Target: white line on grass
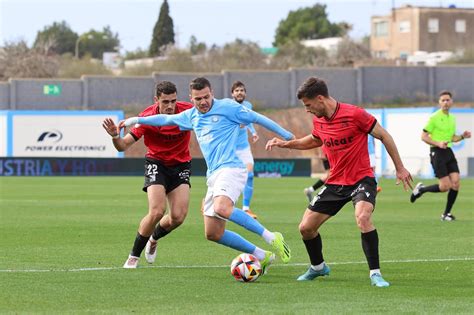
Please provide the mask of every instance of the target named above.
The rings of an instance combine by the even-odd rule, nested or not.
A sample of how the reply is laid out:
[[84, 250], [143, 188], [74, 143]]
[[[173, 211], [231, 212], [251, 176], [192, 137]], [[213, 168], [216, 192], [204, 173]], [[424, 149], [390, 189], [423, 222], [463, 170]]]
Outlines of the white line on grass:
[[[0, 272], [9, 273], [29, 273], [52, 272], [72, 272], [95, 271], [120, 270], [124, 268], [115, 266], [117, 267], [99, 267], [83, 268], [61, 269], [26, 269], [20, 270], [10, 269], [0, 269]], [[435, 262], [445, 262], [466, 261], [470, 261], [474, 260], [474, 257], [460, 257], [458, 258], [444, 258], [422, 259], [391, 260], [380, 261], [383, 263], [412, 263]], [[230, 266], [226, 265], [201, 266], [195, 265], [188, 266], [182, 265], [160, 265], [156, 266], [143, 266], [138, 269], [189, 269], [200, 268], [204, 269], [211, 268], [227, 268]], [[366, 264], [366, 261], [354, 261], [352, 262], [330, 262], [329, 265], [339, 265], [362, 264]], [[271, 266], [273, 267], [282, 267], [303, 266], [307, 266], [309, 263], [294, 263], [290, 264], [277, 264]]]

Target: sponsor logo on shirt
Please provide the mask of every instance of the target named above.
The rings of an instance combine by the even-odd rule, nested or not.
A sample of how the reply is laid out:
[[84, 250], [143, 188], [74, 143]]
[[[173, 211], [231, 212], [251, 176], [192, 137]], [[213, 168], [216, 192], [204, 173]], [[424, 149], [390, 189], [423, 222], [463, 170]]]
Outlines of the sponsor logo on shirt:
[[324, 144], [328, 147], [343, 145], [347, 144], [352, 142], [354, 137], [350, 136], [348, 137], [347, 137], [336, 139], [330, 137], [330, 138], [324, 140]]

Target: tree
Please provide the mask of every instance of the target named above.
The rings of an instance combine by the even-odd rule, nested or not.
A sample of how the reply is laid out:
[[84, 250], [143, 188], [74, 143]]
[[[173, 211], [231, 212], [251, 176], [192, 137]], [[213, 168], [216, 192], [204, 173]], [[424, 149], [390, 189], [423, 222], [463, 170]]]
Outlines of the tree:
[[50, 78], [56, 76], [59, 68], [59, 64], [58, 57], [49, 55], [50, 47], [38, 45], [35, 47], [30, 49], [24, 41], [7, 43], [0, 49], [0, 80], [7, 80], [10, 78]]
[[298, 41], [293, 40], [280, 46], [276, 55], [272, 58], [270, 66], [277, 69], [287, 69], [291, 67], [295, 68], [314, 67], [322, 67], [330, 65], [330, 61], [327, 55], [327, 51], [323, 48], [317, 48], [305, 47]]
[[258, 44], [254, 42], [248, 41], [244, 41], [238, 38], [234, 42], [228, 43], [224, 45], [222, 52], [223, 58], [226, 62], [225, 68], [230, 69], [259, 69], [265, 68], [265, 56], [262, 52]]
[[336, 60], [338, 66], [348, 66], [352, 67], [358, 62], [370, 59], [371, 57], [370, 49], [366, 45], [365, 43], [361, 43], [355, 42], [348, 38], [344, 38], [338, 45], [337, 49]]
[[91, 55], [94, 58], [101, 59], [104, 52], [116, 51], [120, 45], [120, 41], [117, 33], [114, 34], [111, 30], [109, 26], [105, 26], [101, 32], [93, 29], [86, 33], [82, 34], [78, 43], [79, 56], [82, 56], [87, 53]]
[[79, 79], [84, 75], [111, 75], [114, 74], [101, 63], [95, 62], [88, 56], [80, 59], [75, 59], [72, 55], [63, 55], [60, 59], [60, 67], [56, 77], [61, 78], [75, 78]]
[[336, 23], [331, 23], [328, 19], [326, 11], [326, 5], [317, 4], [311, 7], [298, 9], [298, 10], [290, 12], [285, 20], [280, 21], [279, 25], [276, 31], [274, 46], [280, 46], [291, 41], [298, 41], [308, 39], [318, 39], [332, 37], [343, 36], [350, 28], [350, 24], [343, 22], [338, 24]]
[[193, 34], [190, 38], [189, 47], [191, 54], [194, 55], [201, 54], [205, 52], [207, 48], [206, 44], [203, 42], [198, 42], [196, 37]]
[[50, 26], [46, 26], [42, 31], [38, 31], [33, 47], [43, 46], [45, 43], [50, 45], [52, 51], [58, 54], [70, 53], [74, 53], [76, 40], [78, 39], [78, 34], [71, 30], [68, 24], [64, 21], [60, 22], [61, 23], [55, 22]]
[[208, 72], [218, 72], [226, 69], [230, 70], [231, 69], [265, 69], [267, 66], [265, 62], [265, 57], [261, 51], [260, 47], [256, 43], [249, 41], [244, 41], [240, 39], [237, 39], [233, 42], [225, 44], [222, 48], [214, 45], [209, 49], [207, 51], [205, 56], [202, 55], [197, 66], [199, 71]]
[[167, 55], [165, 60], [155, 61], [154, 66], [159, 71], [166, 71], [189, 72], [194, 72], [196, 71], [195, 67], [190, 51], [182, 49], [179, 49], [175, 47], [169, 47], [166, 51], [162, 52]]
[[139, 47], [133, 51], [126, 51], [125, 53], [124, 60], [132, 60], [137, 59], [148, 58], [148, 52], [147, 48], [146, 50]]
[[440, 63], [441, 64], [467, 64], [472, 65], [474, 62], [474, 48], [466, 48], [465, 50], [460, 53], [455, 54], [453, 57], [445, 61]]
[[173, 21], [169, 14], [169, 6], [167, 0], [164, 1], [160, 9], [159, 17], [154, 27], [153, 31], [152, 40], [149, 51], [149, 56], [154, 56], [161, 55], [163, 50], [168, 45], [175, 43], [174, 36], [174, 28]]

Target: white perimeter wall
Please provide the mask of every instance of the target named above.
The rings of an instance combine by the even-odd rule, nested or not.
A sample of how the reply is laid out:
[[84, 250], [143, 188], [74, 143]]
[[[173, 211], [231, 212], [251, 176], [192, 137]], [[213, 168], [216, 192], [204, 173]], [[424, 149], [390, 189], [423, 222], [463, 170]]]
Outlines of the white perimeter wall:
[[[429, 155], [429, 146], [421, 141], [421, 133], [430, 116], [438, 108], [430, 107], [427, 108], [382, 109], [381, 119], [374, 114], [379, 121], [388, 131], [394, 139], [406, 168], [415, 176], [422, 177], [433, 177], [434, 175], [430, 162]], [[468, 157], [474, 157], [474, 150], [473, 139], [468, 139], [454, 144], [452, 148], [456, 156], [460, 170], [461, 177], [468, 175]], [[456, 116], [457, 130], [456, 134], [460, 134], [466, 130], [473, 132], [474, 116], [474, 109], [452, 109], [450, 112]], [[378, 175], [391, 176], [395, 176], [395, 171], [393, 163], [378, 139], [376, 143], [378, 167], [380, 164], [380, 171], [377, 170]]]
[[122, 111], [2, 111], [0, 115], [0, 156], [15, 157], [123, 157], [123, 153], [119, 153], [113, 145], [110, 137], [102, 127], [102, 122], [107, 116], [118, 122], [124, 116]]

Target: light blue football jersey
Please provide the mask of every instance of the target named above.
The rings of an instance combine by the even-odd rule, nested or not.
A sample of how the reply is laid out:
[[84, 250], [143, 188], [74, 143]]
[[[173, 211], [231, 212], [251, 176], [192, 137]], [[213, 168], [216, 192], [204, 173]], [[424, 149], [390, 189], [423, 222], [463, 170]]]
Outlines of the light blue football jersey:
[[235, 154], [237, 141], [239, 134], [241, 124], [247, 125], [253, 123], [257, 123], [263, 126], [269, 130], [288, 140], [293, 139], [293, 134], [283, 128], [273, 121], [266, 117], [253, 111], [230, 99], [214, 99], [211, 109], [206, 113], [200, 113], [195, 107], [174, 115], [162, 115], [162, 114], [138, 118], [138, 123], [142, 124], [158, 126], [171, 125], [175, 125], [179, 126], [181, 130], [194, 130], [203, 155], [207, 165], [207, 176], [210, 176], [215, 171], [224, 167], [233, 167], [244, 168], [245, 166]]
[[[238, 150], [242, 150], [248, 148], [250, 145], [248, 138], [248, 132], [249, 130], [252, 135], [256, 133], [256, 131], [252, 123], [245, 126], [241, 127], [239, 133], [236, 145], [236, 149]], [[240, 106], [244, 106], [250, 109], [254, 108], [253, 107], [251, 103], [247, 101], [243, 101]]]

